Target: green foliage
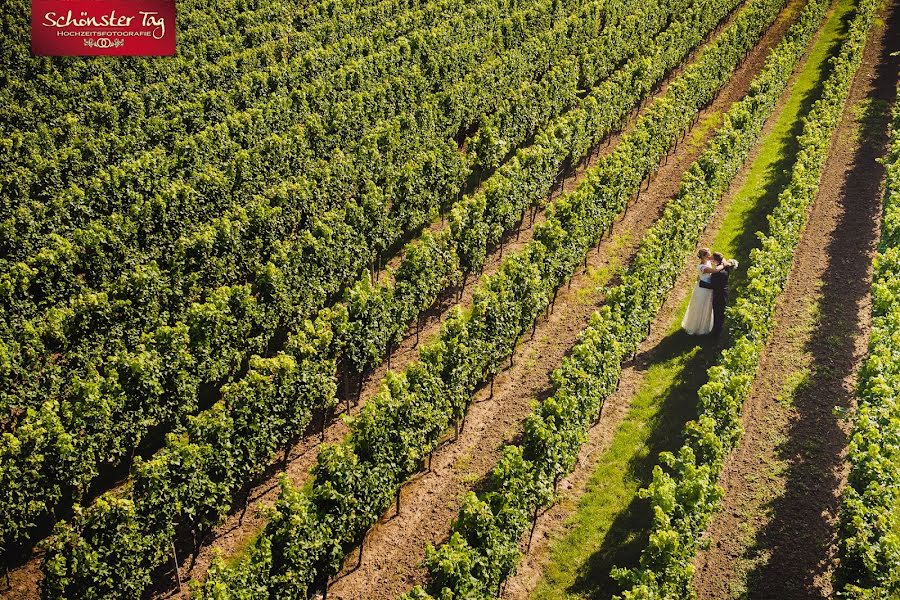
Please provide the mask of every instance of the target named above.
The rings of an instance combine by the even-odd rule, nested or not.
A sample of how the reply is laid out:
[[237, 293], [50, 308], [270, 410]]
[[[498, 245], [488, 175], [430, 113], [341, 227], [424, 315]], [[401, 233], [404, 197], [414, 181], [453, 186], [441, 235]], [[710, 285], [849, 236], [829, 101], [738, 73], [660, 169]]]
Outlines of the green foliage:
[[[250, 356], [269, 351], [284, 330], [295, 332], [345, 289], [349, 316], [330, 324], [337, 339], [319, 354], [316, 374], [341, 362], [360, 372], [373, 367], [439, 293], [459, 278], [450, 233], [428, 236], [407, 248], [393, 284], [351, 283], [381, 252], [421, 225], [458, 190], [468, 173], [467, 159], [450, 139], [521, 82], [537, 79], [559, 59], [593, 47], [605, 18], [601, 2], [544, 1], [516, 9], [496, 22], [514, 2], [486, 1], [463, 9], [449, 0], [435, 0], [392, 21], [401, 4], [380, 3], [387, 24], [369, 39], [351, 35], [359, 24], [333, 6], [323, 17], [308, 16], [310, 26], [323, 19], [348, 36], [324, 48], [311, 46], [306, 54], [270, 69], [268, 81], [247, 83], [269, 89], [249, 102], [238, 85], [231, 99], [216, 97], [209, 117], [228, 116], [191, 131], [169, 130], [166, 141], [179, 140], [176, 153], [149, 149], [130, 160], [72, 180], [46, 198], [29, 198], [11, 212], [3, 230], [13, 232], [0, 276], [0, 382], [0, 404], [20, 429], [46, 396], [80, 410], [59, 415], [63, 434], [78, 431], [76, 456], [83, 462], [60, 492], [49, 482], [29, 512], [49, 514], [66, 496], [66, 486], [77, 493], [97, 475], [99, 464], [120, 461], [153, 429], [178, 431], [197, 409], [198, 389], [215, 389], [239, 375]], [[35, 490], [52, 478], [50, 456], [44, 463], [15, 467]], [[623, 47], [594, 52], [596, 61], [621, 60]], [[488, 89], [483, 82], [494, 77], [498, 85]]]

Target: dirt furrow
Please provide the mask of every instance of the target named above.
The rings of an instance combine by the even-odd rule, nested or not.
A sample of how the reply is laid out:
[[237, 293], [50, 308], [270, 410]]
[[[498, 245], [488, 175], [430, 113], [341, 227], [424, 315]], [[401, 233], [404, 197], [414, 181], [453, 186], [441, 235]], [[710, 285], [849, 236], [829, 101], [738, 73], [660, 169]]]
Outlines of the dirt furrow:
[[[420, 566], [425, 543], [437, 544], [445, 539], [464, 493], [478, 486], [498, 458], [500, 448], [518, 432], [521, 423], [531, 410], [533, 399], [545, 397], [548, 392], [548, 376], [574, 343], [592, 313], [602, 302], [601, 285], [634, 254], [644, 231], [656, 220], [664, 204], [676, 191], [682, 175], [696, 157], [712, 130], [704, 118], [720, 112], [745, 93], [751, 79], [761, 68], [767, 51], [788, 26], [787, 19], [780, 19], [750, 55], [710, 108], [703, 112], [696, 130], [687, 134], [692, 143], [681, 145], [640, 198], [614, 228], [614, 235], [602, 241], [599, 252], [592, 252], [588, 262], [588, 272], [575, 275], [571, 287], [561, 290], [553, 313], [539, 324], [534, 338], [520, 344], [512, 366], [497, 376], [492, 397], [487, 389], [481, 391], [469, 412], [464, 431], [458, 440], [441, 448], [433, 457], [432, 472], [421, 475], [403, 488], [400, 515], [390, 511], [368, 535], [361, 565], [357, 568], [357, 555], [349, 556], [345, 571], [331, 586], [328, 596], [347, 600], [394, 598], [415, 583], [422, 581], [424, 574]], [[602, 419], [596, 429], [613, 428], [616, 419]], [[572, 179], [566, 187], [574, 187], [578, 182]]]
[[842, 120], [834, 138], [818, 196], [812, 209], [808, 227], [794, 257], [790, 279], [776, 311], [777, 327], [766, 350], [751, 394], [743, 412], [744, 437], [726, 464], [721, 481], [726, 491], [723, 507], [708, 532], [711, 547], [697, 556], [695, 587], [700, 598], [750, 597], [757, 598], [832, 598], [831, 575], [835, 560], [836, 524], [840, 490], [846, 479], [847, 423], [840, 418], [840, 410], [852, 408], [858, 364], [865, 354], [869, 328], [871, 259], [877, 239], [883, 167], [875, 161], [885, 151], [887, 104], [893, 100], [899, 60], [889, 55], [900, 48], [900, 9], [896, 0], [888, 4], [883, 19], [873, 29]]
[[[657, 359], [656, 354], [661, 343], [669, 334], [669, 326], [693, 287], [692, 283], [696, 277], [695, 259], [692, 255], [685, 263], [684, 270], [661, 308], [648, 337], [640, 346], [635, 360], [624, 366], [618, 391], [605, 401], [599, 422], [589, 430], [588, 440], [583, 446], [575, 469], [572, 474], [559, 483], [560, 501], [539, 517], [530, 548], [523, 543], [522, 550], [525, 555], [515, 576], [508, 581], [502, 597], [506, 600], [525, 600], [534, 588], [541, 576], [547, 561], [550, 545], [563, 532], [566, 519], [577, 503], [598, 461], [609, 447], [616, 430], [629, 408], [631, 399], [640, 387], [645, 371]], [[761, 68], [768, 53], [790, 26], [804, 4], [805, 0], [791, 0], [763, 39], [751, 53], [734, 81], [743, 80], [742, 91], [725, 89], [710, 110], [722, 113], [732, 101], [739, 99], [751, 79]], [[749, 168], [760, 151], [758, 146], [751, 153], [742, 170], [735, 178], [701, 239], [700, 245], [709, 245], [719, 231], [733, 196], [740, 189]], [[776, 108], [764, 127], [761, 138], [769, 132], [783, 108], [783, 99]]]

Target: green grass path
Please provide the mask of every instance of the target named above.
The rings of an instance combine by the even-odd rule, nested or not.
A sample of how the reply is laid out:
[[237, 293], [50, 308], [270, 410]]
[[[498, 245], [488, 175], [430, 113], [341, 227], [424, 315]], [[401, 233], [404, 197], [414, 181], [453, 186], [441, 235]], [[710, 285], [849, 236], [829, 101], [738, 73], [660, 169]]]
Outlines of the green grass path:
[[[681, 443], [681, 430], [686, 421], [696, 416], [696, 390], [706, 381], [706, 370], [716, 357], [716, 348], [707, 340], [699, 340], [681, 333], [679, 325], [688, 301], [683, 302], [665, 337], [652, 351], [640, 386], [607, 451], [601, 457], [577, 505], [573, 505], [563, 531], [552, 544], [543, 577], [532, 594], [532, 600], [607, 599], [621, 590], [609, 576], [612, 566], [635, 566], [646, 541], [650, 516], [647, 504], [636, 496], [639, 489], [646, 486], [660, 451], [676, 449]], [[730, 202], [712, 247], [747, 264], [750, 250], [756, 245], [755, 231], [766, 228], [766, 216], [786, 183], [796, 150], [796, 139], [802, 127], [802, 119], [816, 99], [828, 70], [828, 58], [835, 53], [846, 32], [846, 23], [854, 5], [853, 0], [837, 0], [802, 68], [789, 89], [787, 101], [772, 128], [761, 140], [761, 149], [751, 165], [744, 182]], [[732, 280], [733, 298], [743, 283], [743, 270], [738, 270]]]

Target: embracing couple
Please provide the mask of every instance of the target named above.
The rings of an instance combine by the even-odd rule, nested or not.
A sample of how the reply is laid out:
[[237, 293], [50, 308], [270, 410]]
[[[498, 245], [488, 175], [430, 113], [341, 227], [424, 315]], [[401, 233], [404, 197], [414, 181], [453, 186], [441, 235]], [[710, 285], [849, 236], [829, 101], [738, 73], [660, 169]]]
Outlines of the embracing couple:
[[690, 335], [701, 335], [712, 334], [718, 337], [721, 333], [724, 322], [724, 316], [727, 299], [727, 288], [729, 273], [738, 266], [737, 260], [727, 260], [720, 252], [713, 253], [707, 248], [701, 248], [698, 253], [700, 262], [697, 267], [699, 274], [699, 279], [693, 291], [689, 305], [681, 324], [682, 328]]

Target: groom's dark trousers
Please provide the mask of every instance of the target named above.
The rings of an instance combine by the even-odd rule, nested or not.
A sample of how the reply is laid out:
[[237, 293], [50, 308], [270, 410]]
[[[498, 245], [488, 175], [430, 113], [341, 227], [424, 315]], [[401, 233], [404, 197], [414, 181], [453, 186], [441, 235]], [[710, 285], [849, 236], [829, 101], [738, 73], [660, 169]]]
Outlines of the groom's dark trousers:
[[712, 290], [713, 310], [714, 322], [711, 334], [717, 337], [721, 334], [724, 324], [725, 309], [727, 302], [727, 288], [730, 268], [712, 274], [710, 283], [700, 281], [699, 285], [704, 288]]

